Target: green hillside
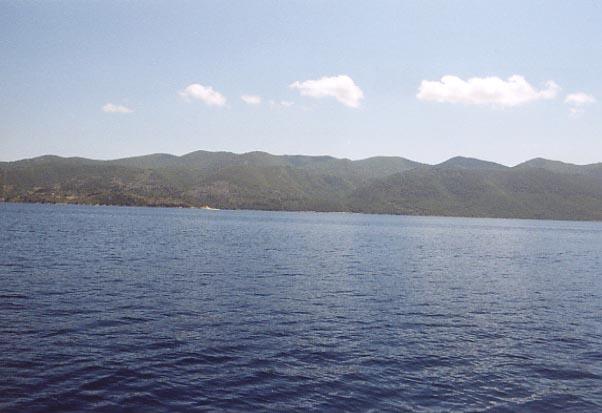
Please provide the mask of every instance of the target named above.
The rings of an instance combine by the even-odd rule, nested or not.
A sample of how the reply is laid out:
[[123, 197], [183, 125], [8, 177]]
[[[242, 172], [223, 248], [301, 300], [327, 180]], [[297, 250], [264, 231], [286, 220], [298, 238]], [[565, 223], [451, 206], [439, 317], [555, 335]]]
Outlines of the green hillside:
[[580, 166], [539, 159], [532, 160], [512, 168], [494, 163], [471, 158], [457, 157], [437, 165], [426, 165], [398, 157], [376, 157], [355, 161], [326, 156], [274, 155], [263, 152], [238, 153], [197, 151], [181, 156], [158, 154], [106, 161], [48, 156], [0, 164], [0, 199], [12, 202], [50, 202], [96, 204], [164, 206], [210, 206], [218, 208], [239, 209], [341, 211], [425, 215], [602, 220], [602, 164]]

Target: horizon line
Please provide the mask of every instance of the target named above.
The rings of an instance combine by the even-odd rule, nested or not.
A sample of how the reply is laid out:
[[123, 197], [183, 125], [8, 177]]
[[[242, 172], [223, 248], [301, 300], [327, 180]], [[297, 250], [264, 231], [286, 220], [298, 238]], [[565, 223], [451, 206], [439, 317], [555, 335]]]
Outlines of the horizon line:
[[492, 163], [509, 168], [515, 167], [531, 161], [540, 160], [555, 162], [581, 167], [600, 164], [602, 161], [585, 164], [579, 164], [558, 160], [541, 157], [536, 157], [525, 160], [514, 165], [509, 165], [502, 163], [485, 159], [462, 155], [456, 155], [446, 159], [438, 163], [429, 163], [418, 161], [398, 155], [375, 155], [363, 158], [354, 159], [346, 157], [338, 157], [333, 155], [325, 154], [315, 155], [317, 154], [276, 154], [261, 150], [255, 150], [243, 152], [239, 152], [222, 150], [211, 151], [209, 150], [199, 149], [178, 155], [172, 153], [162, 152], [156, 152], [138, 155], [112, 158], [92, 158], [81, 156], [67, 156], [50, 153], [41, 155], [10, 160], [0, 160], [0, 163], [12, 163], [38, 159], [46, 157], [55, 157], [63, 159], [83, 159], [92, 161], [107, 162], [158, 155], [164, 155], [179, 158], [198, 152], [219, 153], [231, 154], [241, 156], [256, 153], [260, 153], [280, 157], [292, 157], [296, 156], [313, 157], [317, 158], [322, 157], [327, 157], [338, 160], [345, 160], [353, 162], [362, 161], [377, 158], [396, 158], [405, 160], [428, 166], [436, 166], [458, 158], [473, 160], [484, 162]]

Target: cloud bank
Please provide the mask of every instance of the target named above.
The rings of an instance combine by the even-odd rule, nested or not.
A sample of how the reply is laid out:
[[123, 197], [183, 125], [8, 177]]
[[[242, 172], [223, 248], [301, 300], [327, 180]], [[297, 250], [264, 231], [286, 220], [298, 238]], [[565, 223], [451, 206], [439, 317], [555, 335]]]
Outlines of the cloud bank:
[[226, 102], [226, 98], [220, 93], [216, 91], [210, 86], [205, 86], [195, 83], [188, 86], [183, 90], [179, 92], [180, 96], [187, 100], [198, 100], [203, 102], [209, 106], [216, 106], [220, 107], [225, 106]]
[[445, 75], [438, 81], [423, 80], [418, 89], [417, 98], [424, 101], [428, 101], [452, 103], [460, 103], [474, 105], [487, 105], [501, 107], [513, 107], [539, 100], [552, 99], [556, 96], [560, 88], [554, 81], [547, 81], [545, 89], [538, 90], [528, 83], [523, 76], [514, 75], [505, 80], [498, 77], [475, 77], [464, 80], [454, 75]]
[[247, 104], [252, 105], [257, 105], [261, 104], [262, 100], [260, 96], [254, 95], [242, 95], [241, 98], [241, 100]]
[[133, 110], [125, 106], [121, 105], [116, 105], [112, 103], [107, 103], [101, 107], [101, 110], [106, 113], [117, 113], [124, 114], [131, 113], [134, 111]]
[[355, 108], [359, 107], [360, 103], [364, 96], [362, 91], [348, 75], [339, 75], [338, 76], [324, 77], [314, 80], [296, 81], [289, 85], [290, 88], [298, 90], [302, 96], [306, 96], [316, 98], [333, 97], [341, 103], [349, 107]]

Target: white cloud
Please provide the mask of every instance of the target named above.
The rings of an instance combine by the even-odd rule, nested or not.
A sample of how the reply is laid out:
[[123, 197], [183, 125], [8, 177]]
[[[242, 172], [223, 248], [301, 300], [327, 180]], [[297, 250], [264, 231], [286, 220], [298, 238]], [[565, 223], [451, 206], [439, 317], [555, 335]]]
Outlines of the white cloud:
[[553, 99], [557, 94], [560, 88], [554, 81], [547, 81], [545, 89], [537, 90], [520, 75], [514, 75], [505, 80], [498, 77], [475, 77], [464, 80], [454, 75], [445, 75], [438, 81], [422, 80], [417, 95], [418, 99], [427, 101], [481, 105], [488, 105], [502, 107], [512, 107], [543, 99]]
[[581, 92], [577, 92], [579, 93], [575, 93], [567, 95], [565, 99], [565, 103], [575, 106], [583, 106], [589, 104], [595, 103], [596, 99], [591, 95]]
[[592, 104], [596, 102], [596, 100], [594, 96], [581, 92], [576, 92], [578, 93], [573, 93], [566, 96], [564, 102], [571, 106], [569, 110], [572, 116], [577, 116], [584, 112], [584, 106]]
[[241, 98], [241, 100], [250, 105], [260, 105], [262, 100], [260, 96], [254, 95], [242, 95]]
[[325, 77], [315, 80], [296, 81], [289, 85], [290, 88], [298, 90], [302, 96], [307, 96], [316, 98], [329, 97], [334, 97], [341, 103], [349, 107], [355, 108], [359, 107], [360, 103], [364, 96], [362, 91], [349, 76], [345, 75], [337, 75], [339, 76]]
[[282, 100], [278, 102], [273, 100], [271, 100], [269, 101], [270, 107], [274, 108], [281, 107], [288, 108], [294, 105], [294, 103], [295, 102]]
[[187, 100], [193, 99], [202, 101], [209, 106], [224, 106], [226, 103], [226, 98], [220, 93], [216, 91], [210, 86], [204, 86], [200, 84], [195, 83], [188, 86], [183, 90], [179, 92], [180, 96]]
[[125, 106], [121, 105], [116, 105], [112, 103], [107, 103], [101, 107], [101, 110], [106, 113], [119, 113], [124, 114], [131, 113], [134, 111], [133, 110]]

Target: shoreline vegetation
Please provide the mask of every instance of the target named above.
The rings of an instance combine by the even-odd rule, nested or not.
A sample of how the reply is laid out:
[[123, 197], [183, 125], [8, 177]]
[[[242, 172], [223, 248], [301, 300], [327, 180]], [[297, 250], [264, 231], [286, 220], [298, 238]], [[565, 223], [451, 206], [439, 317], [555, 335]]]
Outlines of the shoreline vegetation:
[[263, 152], [235, 153], [198, 151], [182, 156], [159, 154], [103, 161], [80, 158], [65, 158], [51, 155], [11, 162], [0, 162], [0, 202], [166, 207], [243, 210], [339, 212], [427, 216], [510, 218], [602, 221], [602, 163], [581, 166], [537, 158], [513, 167], [471, 158], [456, 157], [437, 165], [423, 164], [399, 157], [377, 157], [354, 161], [326, 156], [274, 155]]

